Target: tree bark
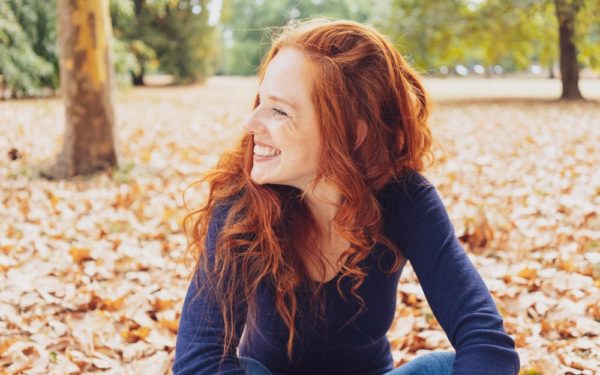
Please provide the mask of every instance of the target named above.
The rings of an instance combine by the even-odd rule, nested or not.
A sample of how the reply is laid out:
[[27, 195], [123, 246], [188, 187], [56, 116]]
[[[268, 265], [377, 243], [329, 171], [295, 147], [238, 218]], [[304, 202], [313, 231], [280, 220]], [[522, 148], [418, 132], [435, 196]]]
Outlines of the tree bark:
[[114, 139], [114, 130], [115, 118], [112, 97], [114, 75], [112, 67], [111, 44], [112, 31], [110, 21], [108, 0], [58, 0], [61, 90], [65, 104], [66, 127], [62, 149], [55, 164], [41, 173], [50, 178], [68, 178], [78, 175], [90, 174], [117, 165], [117, 158]]
[[555, 7], [559, 28], [560, 62], [560, 69], [562, 85], [562, 92], [561, 99], [566, 100], [574, 100], [583, 99], [578, 86], [579, 78], [579, 65], [577, 59], [577, 52], [574, 37], [575, 18], [582, 4], [580, 0], [574, 0], [570, 2], [567, 0], [555, 0]]
[[[130, 72], [132, 78], [131, 82], [133, 86], [144, 86], [145, 66], [146, 62], [144, 58], [140, 58], [138, 51], [134, 54], [137, 60], [140, 65], [140, 72], [136, 74], [135, 72]], [[142, 18], [142, 13], [144, 9], [145, 5], [145, 0], [134, 0], [134, 13], [137, 20], [137, 24], [140, 25]]]
[[143, 64], [145, 63], [141, 62], [142, 66], [141, 67], [141, 73], [139, 74], [133, 73], [135, 72], [130, 72], [132, 85], [135, 86], [144, 86], [144, 72], [145, 70], [143, 66]]

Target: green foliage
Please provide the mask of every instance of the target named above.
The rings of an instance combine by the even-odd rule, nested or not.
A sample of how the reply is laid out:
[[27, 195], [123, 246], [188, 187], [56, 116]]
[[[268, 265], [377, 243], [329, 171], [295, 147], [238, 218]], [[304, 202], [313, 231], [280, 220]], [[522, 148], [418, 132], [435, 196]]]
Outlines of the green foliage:
[[441, 1], [433, 0], [394, 0], [389, 3], [381, 2], [374, 8], [371, 17], [375, 26], [389, 36], [401, 53], [413, 64], [422, 69], [436, 68], [445, 65], [451, 65], [457, 61], [466, 59], [468, 56], [464, 41], [465, 33], [469, 31], [469, 22], [472, 16], [464, 1], [458, 0]]
[[600, 1], [596, 0], [589, 0], [583, 4], [581, 11], [578, 15], [575, 27], [575, 33], [578, 40], [579, 60], [583, 65], [588, 66], [596, 70], [600, 70]]
[[552, 9], [548, 6], [548, 2], [540, 1], [535, 2], [512, 0], [505, 1], [499, 0], [488, 0], [473, 8], [469, 25], [469, 33], [466, 41], [467, 47], [471, 49], [478, 60], [487, 66], [499, 64], [508, 59], [515, 69], [527, 68], [533, 60], [549, 67], [557, 57], [558, 42], [556, 21]]
[[59, 84], [59, 70], [56, 46], [54, 42], [56, 38], [56, 11], [52, 3], [43, 2], [32, 0], [0, 0], [0, 74], [3, 78], [3, 84], [11, 94], [18, 97], [27, 96], [43, 96], [47, 91], [45, 87], [55, 91]]
[[164, 14], [152, 19], [150, 24], [161, 33], [151, 34], [155, 37], [148, 42], [156, 51], [160, 64], [161, 69], [174, 75], [178, 82], [190, 82], [205, 78], [213, 72], [216, 39], [215, 38], [214, 27], [208, 24], [209, 13], [207, 0], [200, 0], [196, 2], [199, 10], [195, 13], [190, 2], [170, 2], [163, 8]]
[[[392, 38], [396, 45], [410, 60], [423, 69], [436, 69], [443, 65], [453, 65], [468, 62], [477, 62], [487, 66], [498, 64], [515, 69], [524, 69], [534, 61], [545, 67], [551, 67], [558, 59], [559, 50], [558, 35], [558, 24], [554, 0], [485, 0], [481, 1], [461, 0], [438, 1], [434, 0], [395, 0], [388, 4], [382, 2], [372, 9], [371, 21]], [[593, 0], [571, 0], [561, 2], [565, 8], [560, 11], [572, 11], [574, 6], [578, 4], [581, 8], [577, 14], [575, 25], [576, 42], [579, 52], [579, 61], [584, 66], [600, 68], [600, 2]]]
[[130, 72], [140, 72], [140, 66], [139, 61], [130, 49], [130, 45], [126, 42], [116, 38], [113, 38], [113, 61], [116, 78], [117, 83], [121, 86], [128, 86], [131, 82]]
[[261, 59], [270, 47], [270, 36], [268, 32], [268, 28], [283, 26], [291, 19], [319, 16], [333, 18], [342, 18], [365, 22], [369, 15], [371, 2], [364, 0], [314, 0], [310, 1], [284, 0], [224, 0], [223, 5], [222, 21], [223, 25], [223, 39], [222, 43], [225, 47], [221, 64], [217, 73], [223, 74], [242, 75], [254, 75]]
[[209, 24], [208, 0], [191, 0], [181, 1], [157, 0], [153, 1], [137, 0], [111, 0], [110, 6], [112, 23], [115, 37], [124, 43], [126, 50], [134, 57], [135, 63], [129, 67], [130, 76], [140, 80], [148, 69], [159, 65], [161, 71], [172, 74], [177, 82], [184, 83], [202, 80], [213, 72], [215, 63], [214, 59], [218, 52], [215, 27]]
[[[0, 76], [2, 76], [2, 84], [9, 92], [9, 97], [39, 97], [51, 94], [59, 88], [60, 78], [56, 1], [22, 0], [0, 0]], [[124, 43], [115, 39], [113, 47], [113, 55], [117, 74], [130, 71], [138, 68], [137, 61]], [[123, 83], [122, 78], [118, 83]]]
[[[350, 19], [373, 25], [387, 35], [410, 62], [424, 70], [468, 63], [479, 63], [486, 66], [500, 64], [509, 69], [522, 69], [534, 62], [548, 68], [558, 61], [558, 24], [555, 3], [560, 3], [562, 13], [578, 8], [574, 28], [579, 61], [582, 66], [600, 70], [600, 0], [447, 0], [394, 0], [378, 2], [361, 0], [223, 0], [220, 25], [209, 25], [209, 4], [218, 0], [110, 0], [110, 11], [113, 28], [113, 56], [118, 82], [142, 83], [145, 72], [158, 71], [172, 74], [179, 83], [200, 81], [214, 72], [220, 74], [253, 75], [270, 45], [269, 28], [283, 26], [291, 19], [319, 16]], [[59, 87], [58, 47], [56, 22], [57, 12], [55, 1], [26, 0], [0, 0], [0, 88], [4, 87], [15, 96], [43, 96]]]

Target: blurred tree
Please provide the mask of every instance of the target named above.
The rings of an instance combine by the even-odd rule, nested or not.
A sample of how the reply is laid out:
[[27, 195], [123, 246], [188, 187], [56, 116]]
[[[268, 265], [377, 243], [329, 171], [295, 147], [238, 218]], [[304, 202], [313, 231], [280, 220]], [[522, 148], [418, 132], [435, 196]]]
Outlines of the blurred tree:
[[583, 99], [578, 86], [579, 76], [579, 65], [577, 57], [575, 34], [575, 27], [577, 15], [580, 11], [584, 2], [583, 0], [554, 0], [555, 11], [558, 22], [559, 30], [560, 60], [560, 66], [562, 86], [562, 92], [561, 99]]
[[36, 0], [0, 0], [0, 74], [3, 78], [3, 84], [9, 92], [9, 97], [36, 96], [43, 96], [48, 90], [43, 89], [57, 90], [59, 81], [59, 72], [56, 41], [56, 14], [55, 3]]
[[218, 51], [218, 41], [214, 26], [209, 24], [209, 0], [111, 0], [111, 15], [114, 27], [115, 37], [125, 43], [129, 51], [134, 57], [136, 64], [130, 68], [133, 85], [142, 85], [149, 63], [158, 61], [161, 71], [172, 74], [177, 82], [184, 83], [202, 80], [213, 72], [215, 64], [215, 57]]
[[111, 25], [109, 15], [108, 0], [58, 0], [61, 83], [61, 87], [66, 107], [66, 128], [62, 150], [56, 163], [42, 173], [45, 177], [56, 178], [69, 178], [76, 175], [89, 174], [117, 164], [117, 160], [114, 143], [114, 110], [112, 100], [113, 73], [111, 61]]
[[[468, 49], [478, 61], [489, 68], [497, 64], [505, 65], [508, 60], [515, 70], [527, 69], [533, 60], [548, 66], [553, 62], [539, 61], [542, 57], [554, 61], [556, 52], [556, 32], [552, 24], [553, 16], [546, 8], [542, 2], [518, 1], [487, 0], [475, 5], [471, 4], [467, 25], [464, 35], [464, 48]], [[550, 53], [552, 56], [546, 56], [544, 52]]]
[[136, 0], [110, 0], [110, 11], [114, 37], [118, 48], [127, 52], [128, 59], [123, 61], [115, 61], [116, 64], [122, 64], [131, 78], [131, 83], [136, 86], [144, 85], [143, 77], [146, 71], [148, 62], [156, 59], [156, 54], [154, 50], [144, 42], [143, 38], [148, 33], [148, 17], [145, 16], [145, 9], [148, 5], [144, 1]]
[[557, 58], [560, 62], [563, 91], [561, 98], [566, 99], [582, 98], [578, 88], [578, 74], [581, 65], [600, 68], [600, 0], [451, 0], [447, 1], [425, 0], [394, 0], [389, 3], [382, 2], [373, 8], [371, 20], [392, 38], [398, 48], [419, 66], [428, 69], [436, 69], [443, 65], [455, 65], [459, 62], [476, 61], [488, 67], [498, 64], [509, 64], [516, 69], [526, 69], [533, 61], [551, 69]]
[[371, 2], [364, 0], [308, 0], [304, 1], [292, 0], [224, 0], [222, 17], [224, 54], [221, 66], [218, 72], [222, 74], [243, 75], [254, 75], [262, 57], [271, 45], [267, 28], [282, 26], [292, 19], [318, 16], [349, 19], [364, 23], [369, 15]]
[[583, 3], [582, 9], [578, 15], [577, 21], [575, 24], [575, 39], [577, 39], [578, 59], [583, 65], [600, 71], [600, 1], [596, 0], [588, 0]]
[[[472, 46], [483, 41], [483, 46], [487, 46], [486, 57], [497, 55], [511, 55], [517, 63], [517, 67], [524, 68], [530, 64], [532, 59], [545, 66], [552, 67], [557, 58], [560, 64], [562, 87], [561, 99], [582, 99], [578, 85], [580, 66], [589, 66], [596, 69], [600, 68], [600, 62], [597, 57], [600, 53], [600, 30], [600, 6], [597, 0], [487, 0], [482, 2], [477, 10], [477, 36], [470, 41]], [[485, 62], [491, 62], [498, 59], [494, 56]], [[481, 19], [489, 20], [482, 24]]]
[[[5, 97], [38, 97], [56, 94], [60, 82], [58, 56], [57, 25], [57, 10], [55, 1], [25, 0], [0, 0], [0, 90], [5, 87]], [[137, 60], [129, 50], [129, 45], [119, 40], [115, 40], [114, 46], [115, 68], [116, 73], [128, 73], [138, 68]]]
[[404, 56], [414, 65], [423, 70], [434, 69], [448, 65], [455, 65], [457, 61], [464, 60], [469, 57], [464, 41], [465, 33], [468, 29], [470, 17], [469, 11], [464, 0], [450, 0], [446, 1], [428, 0], [394, 0], [390, 2], [378, 2], [372, 9], [370, 20], [379, 30], [388, 35], [392, 41]]

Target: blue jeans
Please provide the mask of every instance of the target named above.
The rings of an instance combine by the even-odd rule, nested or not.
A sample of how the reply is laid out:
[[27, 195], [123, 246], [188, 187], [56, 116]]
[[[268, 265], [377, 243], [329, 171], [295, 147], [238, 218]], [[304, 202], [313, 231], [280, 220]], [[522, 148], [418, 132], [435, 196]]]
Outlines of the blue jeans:
[[[455, 356], [455, 352], [433, 352], [419, 356], [405, 364], [382, 375], [451, 375]], [[239, 356], [240, 365], [247, 375], [272, 375], [270, 371], [262, 364], [258, 361], [249, 357]]]

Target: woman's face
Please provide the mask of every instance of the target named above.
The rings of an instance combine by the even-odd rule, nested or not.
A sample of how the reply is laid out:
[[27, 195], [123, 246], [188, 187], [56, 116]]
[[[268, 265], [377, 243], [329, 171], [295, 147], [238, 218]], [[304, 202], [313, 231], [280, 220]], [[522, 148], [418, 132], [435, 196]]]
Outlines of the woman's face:
[[310, 96], [311, 78], [308, 68], [308, 62], [302, 52], [291, 48], [283, 48], [276, 55], [267, 67], [262, 83], [258, 90], [260, 103], [254, 110], [244, 126], [247, 131], [253, 133], [254, 149], [251, 177], [256, 184], [276, 184], [293, 186], [305, 191], [316, 174], [320, 145], [320, 138], [315, 110]]

